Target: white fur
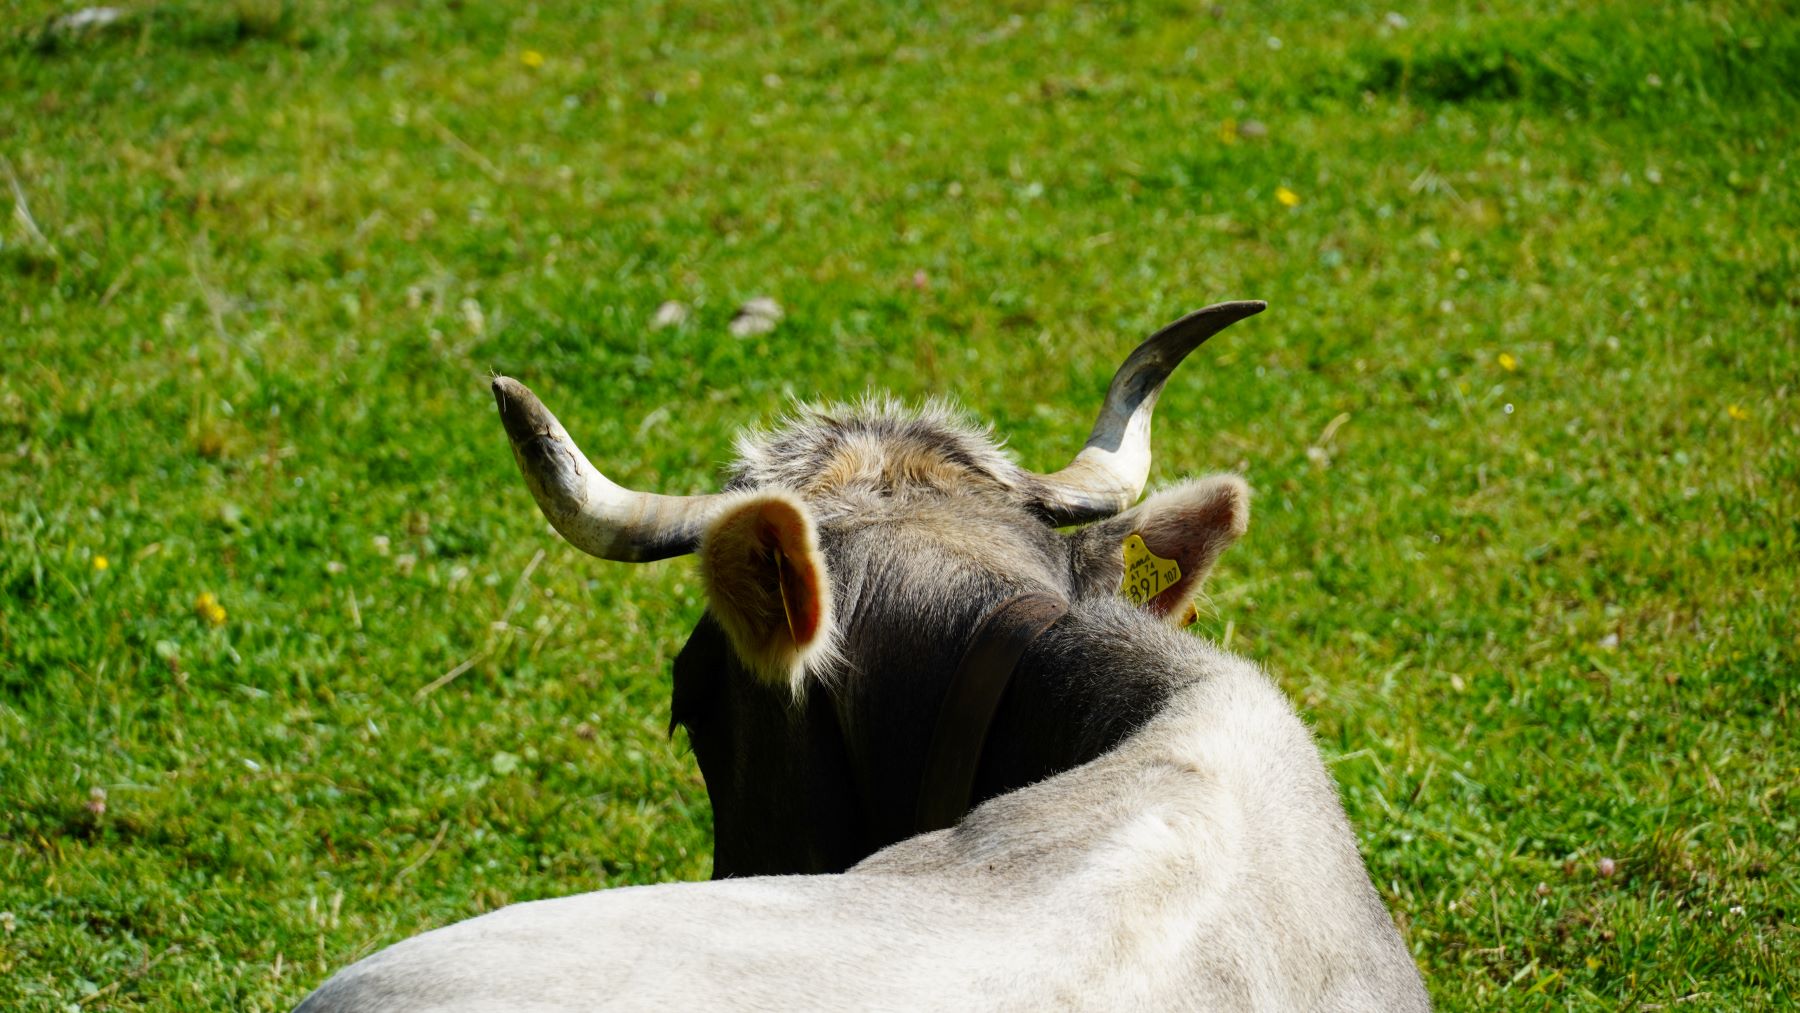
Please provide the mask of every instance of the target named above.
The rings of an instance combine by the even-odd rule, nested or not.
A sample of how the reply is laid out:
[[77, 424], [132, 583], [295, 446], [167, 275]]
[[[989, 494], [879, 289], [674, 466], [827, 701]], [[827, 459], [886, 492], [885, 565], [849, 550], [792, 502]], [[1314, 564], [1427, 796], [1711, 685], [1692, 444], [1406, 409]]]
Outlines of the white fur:
[[713, 1009], [776, 1010], [916, 1009], [1423, 1010], [1429, 1005], [1409, 956], [1370, 884], [1316, 748], [1283, 697], [1248, 663], [1211, 651], [1207, 672], [1119, 749], [1074, 770], [983, 804], [955, 829], [916, 837], [878, 853], [843, 875], [756, 878], [628, 888], [518, 905], [402, 942], [343, 971], [301, 1006], [302, 1013], [371, 1013]]

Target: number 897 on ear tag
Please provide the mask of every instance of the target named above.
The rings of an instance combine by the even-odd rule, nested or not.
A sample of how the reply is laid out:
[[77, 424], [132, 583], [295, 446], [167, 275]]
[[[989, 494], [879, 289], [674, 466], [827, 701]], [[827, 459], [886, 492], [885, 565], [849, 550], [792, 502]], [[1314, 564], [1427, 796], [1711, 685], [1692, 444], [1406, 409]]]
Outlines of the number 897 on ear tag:
[[1132, 534], [1125, 539], [1123, 545], [1124, 562], [1123, 595], [1135, 606], [1141, 607], [1162, 592], [1175, 585], [1182, 577], [1177, 561], [1160, 557], [1152, 553], [1138, 534]]

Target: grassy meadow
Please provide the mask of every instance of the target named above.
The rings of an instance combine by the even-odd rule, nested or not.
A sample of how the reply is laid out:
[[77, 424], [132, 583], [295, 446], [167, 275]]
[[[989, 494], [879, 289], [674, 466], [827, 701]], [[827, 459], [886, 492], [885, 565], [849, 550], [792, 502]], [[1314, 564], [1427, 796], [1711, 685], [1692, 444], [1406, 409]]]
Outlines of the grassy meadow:
[[[1111, 372], [1140, 337], [1190, 308], [1230, 298], [1266, 298], [1271, 309], [1218, 337], [1177, 373], [1160, 403], [1153, 482], [1235, 468], [1258, 490], [1250, 533], [1220, 564], [1197, 632], [1265, 664], [1318, 731], [1375, 878], [1443, 1009], [1778, 1010], [1800, 1003], [1800, 188], [1800, 5], [1533, 0], [1441, 4], [671, 3], [125, 2], [121, 20], [78, 31], [54, 23], [75, 4], [6, 0], [0, 13], [0, 1008], [26, 1010], [281, 1010], [346, 963], [408, 935], [517, 900], [709, 875], [710, 809], [692, 757], [668, 732], [668, 665], [703, 607], [692, 563], [603, 564], [557, 541], [518, 480], [486, 388], [491, 370], [532, 384], [609, 475], [638, 489], [712, 490], [737, 427], [770, 419], [793, 397], [951, 394], [998, 427], [1027, 466], [1050, 470], [1080, 446]], [[737, 337], [727, 322], [757, 295], [786, 309], [773, 332]], [[692, 307], [685, 322], [652, 327], [668, 300]]]

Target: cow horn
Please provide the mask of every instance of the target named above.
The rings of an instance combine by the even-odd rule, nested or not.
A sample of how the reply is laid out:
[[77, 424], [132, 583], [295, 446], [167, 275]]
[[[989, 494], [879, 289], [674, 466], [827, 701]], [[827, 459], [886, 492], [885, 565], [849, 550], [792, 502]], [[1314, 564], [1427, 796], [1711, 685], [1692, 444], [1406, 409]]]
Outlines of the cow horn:
[[1039, 507], [1052, 522], [1060, 525], [1083, 522], [1114, 515], [1135, 503], [1147, 482], [1151, 460], [1150, 436], [1152, 411], [1170, 373], [1196, 348], [1226, 326], [1262, 311], [1267, 304], [1261, 301], [1233, 301], [1205, 307], [1161, 329], [1134, 350], [1114, 376], [1096, 422], [1085, 445], [1068, 466], [1052, 474], [1035, 476], [1040, 484], [1035, 491]]
[[612, 483], [591, 464], [557, 419], [526, 386], [508, 377], [494, 377], [491, 386], [520, 472], [544, 515], [569, 543], [593, 555], [614, 561], [645, 562], [694, 552], [707, 523], [716, 515], [722, 495], [667, 496], [631, 491]]

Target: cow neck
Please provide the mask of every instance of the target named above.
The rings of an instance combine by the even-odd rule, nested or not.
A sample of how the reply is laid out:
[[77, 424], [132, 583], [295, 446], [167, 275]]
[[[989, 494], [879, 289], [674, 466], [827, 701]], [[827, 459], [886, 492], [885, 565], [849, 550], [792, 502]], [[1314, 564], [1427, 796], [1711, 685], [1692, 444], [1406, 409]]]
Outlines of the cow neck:
[[989, 611], [979, 622], [946, 691], [928, 751], [917, 804], [916, 832], [924, 832], [951, 827], [967, 813], [991, 724], [1021, 658], [1032, 643], [1069, 611], [1068, 601], [1055, 594], [1028, 591], [1006, 599]]

